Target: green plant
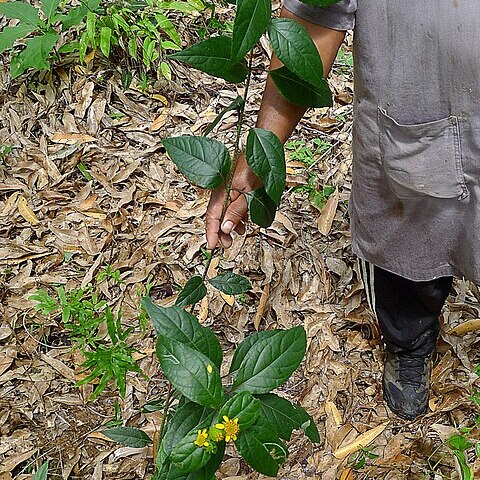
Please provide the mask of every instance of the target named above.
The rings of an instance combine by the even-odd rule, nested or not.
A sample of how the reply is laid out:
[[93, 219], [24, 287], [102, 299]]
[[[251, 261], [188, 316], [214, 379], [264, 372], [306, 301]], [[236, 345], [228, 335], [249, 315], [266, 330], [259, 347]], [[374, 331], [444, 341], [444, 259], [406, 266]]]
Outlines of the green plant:
[[34, 475], [32, 480], [47, 480], [48, 478], [48, 469], [49, 465], [48, 461], [46, 461], [39, 467]]
[[[259, 332], [249, 336], [237, 346], [229, 371], [229, 377], [234, 380], [223, 385], [220, 373], [223, 355], [220, 343], [211, 330], [201, 325], [194, 315], [177, 306], [166, 308], [155, 305], [147, 296], [143, 302], [158, 335], [157, 354], [164, 374], [172, 386], [163, 402], [164, 420], [158, 438], [155, 479], [173, 478], [184, 479], [188, 478], [211, 479], [221, 462], [226, 443], [233, 442], [244, 459], [256, 470], [267, 475], [275, 476], [280, 466], [287, 458], [288, 450], [283, 441], [290, 440], [293, 430], [303, 430], [311, 441], [318, 442], [320, 438], [313, 420], [303, 409], [270, 391], [286, 382], [302, 361], [306, 347], [306, 335], [303, 327]], [[105, 435], [128, 446], [143, 447], [153, 442], [143, 431], [129, 427], [119, 427], [103, 431]], [[173, 391], [181, 396], [175, 406]]]
[[8, 145], [2, 144], [0, 144], [0, 159], [2, 159], [6, 157], [13, 151], [13, 147]]
[[[210, 329], [202, 326], [194, 315], [183, 308], [191, 305], [191, 313], [197, 303], [205, 297], [209, 285], [228, 295], [244, 295], [251, 287], [246, 277], [224, 270], [213, 278], [207, 278], [209, 266], [218, 253], [216, 248], [207, 254], [204, 272], [189, 279], [178, 295], [175, 306], [167, 308], [157, 306], [147, 297], [142, 303], [153, 322], [158, 335], [157, 353], [162, 371], [169, 382], [168, 392], [164, 401], [163, 422], [157, 435], [155, 480], [184, 479], [210, 480], [222, 461], [225, 443], [233, 441], [245, 461], [262, 474], [275, 476], [289, 452], [282, 440], [289, 440], [294, 429], [303, 430], [312, 441], [319, 441], [318, 431], [312, 419], [304, 410], [271, 392], [286, 381], [302, 361], [306, 347], [306, 335], [303, 327], [254, 333], [239, 344], [233, 358], [229, 373], [234, 382], [223, 385], [220, 373], [223, 353], [219, 341]], [[245, 106], [248, 95], [252, 70], [252, 51], [262, 35], [267, 31], [274, 51], [283, 63], [283, 67], [269, 72], [280, 93], [291, 102], [308, 107], [332, 106], [332, 95], [323, 74], [323, 65], [315, 44], [302, 26], [287, 18], [271, 18], [271, 0], [243, 0], [238, 3], [231, 37], [224, 33], [206, 39], [170, 56], [204, 72], [235, 83], [245, 83], [244, 96], [236, 98], [210, 125], [204, 136], [184, 136], [168, 138], [163, 141], [167, 153], [179, 169], [193, 184], [208, 189], [225, 188], [225, 198], [220, 224], [224, 218], [229, 202], [233, 179], [239, 157]], [[263, 183], [262, 189], [244, 193], [252, 221], [263, 228], [272, 225], [285, 186], [286, 170], [283, 146], [274, 133], [263, 128], [253, 128], [248, 133], [245, 152], [246, 162]], [[220, 142], [206, 136], [215, 128], [227, 110], [236, 110], [238, 114], [233, 154]], [[128, 427], [120, 427], [103, 433], [129, 446], [144, 446], [153, 441], [142, 431]], [[336, 3], [337, 0], [307, 0], [320, 6]], [[181, 395], [178, 404], [173, 404], [174, 392]]]
[[358, 451], [348, 460], [347, 465], [356, 470], [360, 470], [367, 464], [368, 460], [372, 460], [377, 459], [379, 455], [374, 453], [372, 450], [376, 447], [372, 445], [364, 447], [360, 446]]
[[[467, 455], [466, 453], [473, 445], [466, 437], [464, 434], [456, 434], [449, 437], [447, 442], [449, 446], [456, 458], [460, 467], [461, 474], [462, 478], [461, 480], [474, 480], [473, 471], [472, 467], [469, 465]], [[477, 453], [479, 443], [476, 447], [476, 451]]]
[[18, 39], [23, 39], [24, 47], [18, 51], [14, 50], [10, 64], [11, 77], [16, 78], [30, 68], [38, 70], [49, 69], [52, 54], [58, 55], [60, 51], [56, 48], [61, 36], [60, 34], [81, 23], [89, 11], [95, 10], [98, 6], [100, 0], [86, 0], [76, 7], [68, 9], [64, 15], [59, 8], [61, 0], [43, 0], [39, 9], [26, 2], [20, 1], [12, 1], [0, 4], [0, 13], [10, 19], [19, 19], [18, 25], [6, 27], [0, 34], [0, 53], [8, 50], [12, 50], [15, 43]]
[[170, 66], [166, 61], [165, 52], [181, 50], [181, 39], [176, 27], [168, 17], [171, 12], [187, 15], [197, 14], [206, 8], [201, 0], [174, 1], [169, 2], [156, 0], [132, 0], [122, 1], [116, 0], [102, 2], [102, 9], [96, 12], [92, 11], [87, 13], [85, 29], [81, 36], [77, 45], [82, 62], [85, 58], [88, 47], [94, 50], [99, 50], [107, 58], [111, 57], [114, 51], [123, 55], [123, 63], [126, 67], [124, 74], [124, 86], [128, 85], [135, 74], [139, 76], [144, 88], [147, 86], [149, 73], [154, 73], [170, 81], [172, 73]]
[[[81, 350], [86, 359], [82, 365], [84, 369], [83, 373], [89, 372], [85, 377], [77, 382], [77, 386], [99, 381], [90, 398], [92, 400], [104, 391], [109, 381], [114, 381], [122, 398], [126, 393], [126, 375], [128, 371], [142, 373], [133, 357], [134, 349], [127, 344], [127, 340], [134, 328], [130, 327], [125, 329], [122, 326], [122, 313], [120, 309], [115, 316], [105, 300], [92, 284], [84, 288], [79, 288], [68, 291], [62, 286], [57, 289], [55, 298], [43, 290], [39, 290], [29, 298], [36, 301], [35, 310], [41, 311], [44, 316], [55, 314], [61, 317], [62, 325], [73, 343], [73, 347]], [[107, 264], [97, 277], [98, 284], [108, 278], [120, 282], [119, 272], [113, 270]], [[108, 340], [103, 338], [103, 326], [107, 330]]]

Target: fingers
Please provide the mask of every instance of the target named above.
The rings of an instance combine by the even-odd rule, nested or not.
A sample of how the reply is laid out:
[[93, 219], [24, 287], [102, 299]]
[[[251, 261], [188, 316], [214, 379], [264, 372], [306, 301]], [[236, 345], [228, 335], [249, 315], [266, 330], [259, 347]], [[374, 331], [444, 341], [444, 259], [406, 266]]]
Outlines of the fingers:
[[206, 214], [206, 226], [207, 248], [212, 249], [216, 247], [219, 240], [220, 224], [220, 220], [223, 208], [225, 195], [225, 191], [223, 187], [214, 190], [211, 195]]
[[215, 248], [219, 243], [227, 249], [232, 243], [232, 237], [231, 233], [234, 231], [241, 234], [245, 233], [245, 227], [243, 222], [247, 214], [247, 203], [244, 195], [238, 192], [231, 192], [231, 202], [226, 210], [223, 222], [220, 224], [224, 202], [225, 192], [222, 188], [214, 191], [211, 196], [206, 215], [206, 227], [207, 247], [211, 249]]

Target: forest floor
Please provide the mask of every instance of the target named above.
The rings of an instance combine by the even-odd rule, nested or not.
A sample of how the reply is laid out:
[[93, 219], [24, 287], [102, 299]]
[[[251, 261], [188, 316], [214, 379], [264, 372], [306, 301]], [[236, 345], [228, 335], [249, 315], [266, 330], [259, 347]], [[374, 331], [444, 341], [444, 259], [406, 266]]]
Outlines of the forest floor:
[[[143, 479], [151, 475], [153, 450], [121, 447], [100, 433], [114, 419], [154, 434], [161, 422], [161, 412], [142, 413], [141, 406], [164, 395], [166, 387], [155, 357], [155, 338], [151, 324], [143, 325], [139, 300], [149, 283], [153, 299], [169, 306], [190, 275], [202, 272], [205, 256], [204, 216], [209, 195], [187, 183], [166, 156], [160, 141], [167, 136], [199, 132], [242, 91], [231, 85], [175, 63], [172, 83], [156, 85], [146, 92], [134, 86], [124, 91], [119, 70], [99, 60], [84, 67], [62, 67], [12, 83], [4, 65], [0, 72], [0, 142], [14, 149], [0, 158], [0, 479], [27, 479], [43, 461], [50, 459], [50, 479]], [[455, 457], [446, 440], [460, 428], [473, 426], [479, 410], [470, 398], [476, 381], [475, 366], [479, 363], [476, 332], [480, 315], [479, 291], [472, 283], [457, 281], [442, 315], [442, 332], [434, 368], [429, 412], [414, 422], [403, 422], [386, 409], [381, 390], [383, 350], [377, 326], [367, 306], [356, 261], [351, 252], [348, 207], [351, 184], [351, 133], [353, 84], [350, 45], [345, 44], [334, 68], [330, 82], [336, 95], [334, 108], [310, 111], [297, 128], [287, 151], [287, 190], [273, 226], [267, 229], [249, 227], [222, 256], [221, 266], [247, 275], [254, 288], [234, 301], [211, 291], [196, 312], [218, 335], [229, 359], [235, 347], [247, 334], [258, 330], [304, 324], [308, 337], [308, 351], [303, 365], [278, 393], [304, 406], [318, 423], [322, 443], [313, 446], [298, 433], [290, 443], [290, 457], [279, 473], [283, 479], [461, 479]], [[136, 349], [136, 358], [145, 375], [129, 373], [124, 401], [112, 385], [94, 401], [87, 401], [94, 385], [74, 386], [82, 376], [82, 355], [73, 346], [57, 315], [42, 316], [30, 298], [39, 288], [54, 294], [61, 284], [68, 290], [93, 283], [110, 305], [123, 311], [123, 323], [134, 328], [128, 340]], [[377, 427], [370, 450], [377, 455], [355, 471], [347, 470], [349, 458], [337, 459], [332, 452]], [[255, 54], [253, 84], [247, 103], [247, 125], [253, 125], [259, 107], [268, 59], [266, 43]], [[232, 449], [227, 449], [227, 458], [217, 477], [227, 480], [258, 479]], [[236, 118], [231, 111], [212, 135], [232, 147]], [[121, 272], [121, 282], [96, 278], [108, 266]], [[322, 194], [325, 186], [337, 188], [323, 207]], [[469, 461], [480, 479], [480, 463], [469, 450]], [[468, 436], [474, 443], [477, 433], [474, 429]], [[451, 330], [469, 320], [467, 328]]]

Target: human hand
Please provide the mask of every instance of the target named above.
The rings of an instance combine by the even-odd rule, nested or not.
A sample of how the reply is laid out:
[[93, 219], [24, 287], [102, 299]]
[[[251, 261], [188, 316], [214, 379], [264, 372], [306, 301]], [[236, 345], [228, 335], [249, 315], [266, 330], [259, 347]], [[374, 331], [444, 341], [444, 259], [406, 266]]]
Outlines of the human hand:
[[241, 154], [238, 159], [237, 165], [232, 184], [232, 189], [230, 193], [230, 202], [225, 213], [223, 221], [221, 222], [222, 213], [225, 200], [225, 187], [223, 186], [216, 189], [212, 192], [206, 214], [206, 229], [207, 245], [209, 249], [215, 248], [219, 243], [226, 248], [230, 247], [233, 241], [231, 233], [234, 231], [242, 235], [245, 231], [244, 221], [247, 219], [248, 207], [246, 199], [242, 192], [249, 192], [257, 189], [262, 186], [261, 180], [255, 175], [246, 162], [244, 154]]

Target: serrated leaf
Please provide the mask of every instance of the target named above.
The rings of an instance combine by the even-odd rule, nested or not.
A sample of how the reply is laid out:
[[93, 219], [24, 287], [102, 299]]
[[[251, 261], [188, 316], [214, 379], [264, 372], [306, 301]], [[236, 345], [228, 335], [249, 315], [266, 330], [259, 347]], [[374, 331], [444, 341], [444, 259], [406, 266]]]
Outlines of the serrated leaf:
[[317, 49], [310, 36], [304, 27], [292, 19], [282, 18], [276, 18], [271, 20], [268, 30], [270, 40], [274, 51], [278, 57], [287, 68], [303, 80], [318, 88], [322, 88], [324, 83], [323, 74], [323, 66], [322, 61]]
[[12, 27], [5, 27], [0, 34], [0, 53], [2, 53], [6, 50], [12, 48], [16, 40], [24, 37], [30, 33], [35, 30], [36, 26], [26, 23], [21, 23], [16, 26]]
[[48, 476], [48, 471], [49, 463], [50, 462], [46, 461], [39, 467], [32, 479], [33, 480], [47, 480]]
[[186, 345], [170, 338], [160, 335], [157, 342], [157, 353], [163, 372], [167, 378], [180, 393], [192, 401], [204, 406], [215, 408], [222, 404], [223, 394], [221, 380], [218, 367], [212, 364], [210, 359], [201, 353]]
[[170, 455], [170, 459], [178, 468], [183, 473], [189, 473], [199, 469], [205, 465], [209, 460], [212, 454], [194, 444], [197, 437], [197, 431], [195, 430], [186, 435], [173, 449]]
[[245, 391], [236, 394], [227, 401], [221, 408], [218, 417], [219, 422], [223, 422], [223, 416], [226, 416], [230, 419], [238, 418], [238, 423], [241, 431], [244, 430], [254, 424], [260, 414], [260, 401], [255, 398], [250, 392]]
[[263, 182], [264, 188], [269, 197], [278, 205], [285, 186], [286, 178], [286, 171], [284, 150], [281, 142], [275, 134], [271, 131], [259, 128], [252, 128], [249, 132], [247, 139], [246, 152], [246, 157], [247, 163], [253, 171]]
[[220, 465], [223, 459], [226, 444], [222, 443], [217, 446], [217, 451], [213, 454], [211, 456], [209, 460], [201, 469], [185, 474], [172, 463], [168, 461], [162, 467], [160, 471], [158, 471], [152, 480], [215, 480], [214, 474]]
[[207, 293], [207, 289], [201, 276], [192, 276], [187, 282], [179, 294], [176, 301], [176, 306], [184, 307], [190, 305], [195, 304], [204, 298]]
[[222, 78], [230, 82], [237, 83], [243, 82], [248, 74], [248, 68], [244, 60], [232, 65], [230, 61], [231, 45], [231, 38], [224, 36], [217, 36], [202, 41], [186, 49], [171, 55], [169, 57], [189, 65], [210, 75]]
[[193, 183], [204, 188], [210, 189], [214, 189], [222, 185], [226, 182], [231, 165], [231, 161], [229, 153], [226, 147], [219, 141], [204, 137], [186, 135], [186, 136], [167, 138], [162, 142], [166, 149], [169, 156], [183, 174]]
[[230, 374], [236, 372], [240, 367], [245, 357], [254, 344], [258, 343], [259, 341], [266, 340], [270, 339], [281, 332], [281, 330], [268, 330], [254, 333], [246, 337], [237, 347], [235, 351], [229, 371]]
[[103, 434], [114, 441], [126, 446], [136, 448], [142, 448], [152, 443], [152, 441], [148, 435], [144, 432], [142, 430], [130, 427], [115, 427], [102, 431]]
[[161, 447], [166, 456], [169, 456], [175, 445], [191, 431], [195, 429], [202, 429], [210, 426], [214, 418], [214, 412], [211, 408], [205, 407], [190, 401], [188, 401], [178, 407], [169, 419], [166, 432]]
[[327, 82], [325, 80], [321, 88], [314, 87], [305, 81], [301, 79], [287, 68], [283, 65], [281, 68], [270, 71], [269, 73], [277, 88], [281, 94], [283, 96], [292, 103], [308, 107], [316, 107], [314, 108], [328, 107], [333, 105], [332, 96]]
[[45, 15], [49, 23], [50, 22], [51, 22], [55, 16], [59, 3], [60, 5], [60, 0], [42, 0], [41, 9]]
[[251, 289], [251, 284], [249, 280], [245, 277], [231, 272], [224, 272], [210, 279], [209, 278], [209, 283], [217, 289], [224, 293], [228, 295], [234, 295], [241, 294]]
[[0, 14], [10, 19], [18, 19], [22, 22], [34, 26], [40, 25], [41, 21], [39, 17], [39, 10], [36, 8], [25, 2], [17, 1], [12, 1], [10, 2], [0, 3]]
[[25, 40], [26, 48], [15, 57], [16, 61], [15, 64], [11, 62], [11, 72], [12, 78], [16, 78], [28, 68], [34, 68], [38, 70], [46, 69], [50, 69], [50, 64], [47, 59], [59, 37], [56, 33], [49, 33], [38, 36]]
[[276, 430], [281, 439], [290, 440], [293, 430], [302, 430], [305, 434], [312, 442], [317, 443], [321, 442], [318, 430], [312, 418], [302, 407], [292, 404], [287, 400], [274, 394], [268, 394], [260, 395], [257, 397], [260, 402], [260, 406], [263, 417], [269, 421]]
[[234, 24], [231, 48], [231, 63], [234, 64], [241, 60], [253, 47], [259, 40], [262, 35], [266, 30], [271, 17], [271, 11], [272, 9], [271, 0], [243, 0], [238, 4]]
[[185, 344], [190, 347], [199, 351], [209, 358], [214, 364], [220, 367], [222, 360], [223, 354], [221, 346], [215, 334], [208, 328], [201, 325], [196, 317], [177, 306], [167, 308], [155, 305], [149, 297], [145, 297], [142, 301], [142, 304], [153, 323], [155, 329], [158, 335], [164, 335]]
[[233, 390], [240, 391], [249, 391], [254, 394], [266, 393], [286, 382], [294, 371], [298, 368], [304, 356], [306, 349], [306, 334], [303, 327], [299, 326], [287, 330], [283, 330], [269, 338], [261, 339], [254, 343], [244, 357], [237, 369], [233, 385]]
[[249, 209], [250, 217], [253, 223], [262, 227], [267, 228], [272, 224], [275, 218], [276, 210], [277, 206], [273, 200], [268, 195], [263, 187], [254, 191], [245, 193]]
[[259, 417], [256, 423], [248, 429], [239, 432], [237, 441], [235, 443], [244, 460], [253, 468], [259, 472], [269, 476], [276, 476], [278, 472], [280, 465], [285, 462], [288, 455], [288, 449], [276, 434], [275, 429], [263, 418]]

